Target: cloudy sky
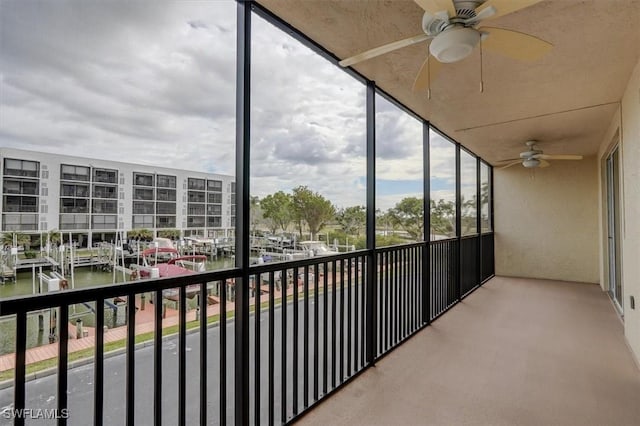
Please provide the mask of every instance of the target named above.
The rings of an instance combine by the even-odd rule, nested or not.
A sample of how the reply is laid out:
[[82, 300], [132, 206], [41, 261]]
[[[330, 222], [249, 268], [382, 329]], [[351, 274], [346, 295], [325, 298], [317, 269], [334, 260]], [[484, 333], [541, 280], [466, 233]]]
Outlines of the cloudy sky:
[[[62, 1], [2, 0], [0, 8], [0, 146], [226, 174], [235, 174], [235, 105], [236, 3], [231, 0], [199, 1], [108, 1], [86, 0]], [[251, 193], [261, 197], [279, 190], [288, 191], [299, 185], [306, 185], [342, 207], [365, 204], [365, 86], [262, 19], [254, 15], [252, 33], [252, 144]], [[422, 124], [382, 98], [377, 96], [377, 181], [378, 207], [385, 210], [405, 196], [422, 196]], [[454, 148], [434, 133], [431, 156], [433, 198], [451, 199], [454, 186]]]

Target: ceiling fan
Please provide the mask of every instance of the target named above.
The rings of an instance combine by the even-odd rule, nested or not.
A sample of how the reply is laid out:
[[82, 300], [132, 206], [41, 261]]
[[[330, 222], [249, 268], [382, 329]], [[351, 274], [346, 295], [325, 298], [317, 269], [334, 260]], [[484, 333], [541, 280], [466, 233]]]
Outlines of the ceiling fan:
[[495, 52], [518, 60], [531, 61], [538, 59], [552, 48], [551, 44], [534, 36], [512, 30], [487, 26], [476, 28], [481, 21], [500, 17], [540, 2], [542, 0], [414, 0], [425, 12], [422, 19], [422, 34], [374, 48], [343, 60], [338, 63], [345, 67], [424, 41], [431, 40], [429, 47], [429, 54], [420, 69], [415, 79], [413, 89], [417, 91], [429, 88], [430, 81], [434, 79], [441, 65], [457, 62], [468, 56], [479, 43], [484, 50]]
[[499, 168], [502, 169], [507, 168], [517, 164], [521, 164], [526, 168], [548, 167], [551, 164], [546, 160], [582, 160], [584, 156], [578, 155], [554, 155], [544, 154], [536, 145], [537, 141], [531, 140], [526, 142], [527, 150], [520, 153], [519, 158], [510, 159], [502, 161], [501, 163], [507, 163]]

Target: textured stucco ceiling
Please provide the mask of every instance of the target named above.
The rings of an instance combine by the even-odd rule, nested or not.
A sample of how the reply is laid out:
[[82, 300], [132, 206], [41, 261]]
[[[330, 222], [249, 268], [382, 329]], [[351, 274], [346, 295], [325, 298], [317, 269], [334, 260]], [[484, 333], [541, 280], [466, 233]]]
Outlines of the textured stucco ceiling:
[[[431, 100], [425, 93], [411, 91], [414, 78], [427, 54], [428, 42], [404, 48], [354, 65], [355, 69], [444, 132], [492, 163], [516, 156], [523, 149], [525, 140], [537, 139], [547, 154], [564, 153], [594, 155], [614, 114], [640, 52], [640, 0], [546, 0], [521, 10], [483, 23], [527, 33], [551, 42], [555, 47], [540, 60], [528, 64], [485, 51], [482, 68], [484, 91], [480, 92], [480, 57], [478, 49], [461, 62], [448, 65], [432, 84]], [[305, 34], [341, 59], [383, 44], [420, 34], [423, 10], [412, 0], [259, 0], [260, 4]]]

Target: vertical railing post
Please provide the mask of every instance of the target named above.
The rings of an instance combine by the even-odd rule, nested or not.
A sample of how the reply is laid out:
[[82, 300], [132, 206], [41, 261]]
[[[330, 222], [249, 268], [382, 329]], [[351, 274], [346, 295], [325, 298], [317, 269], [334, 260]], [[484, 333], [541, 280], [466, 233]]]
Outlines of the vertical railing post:
[[236, 237], [235, 242], [236, 264], [242, 271], [240, 279], [236, 279], [235, 322], [235, 361], [234, 366], [235, 388], [235, 425], [248, 425], [250, 421], [249, 387], [250, 353], [249, 318], [249, 260], [250, 214], [248, 210], [250, 205], [249, 181], [250, 171], [250, 118], [251, 18], [251, 1], [240, 0], [237, 4], [237, 28], [236, 99], [236, 206]]
[[366, 138], [367, 174], [367, 211], [366, 235], [368, 255], [366, 279], [366, 319], [367, 325], [366, 348], [366, 362], [371, 365], [375, 364], [377, 341], [377, 270], [375, 249], [376, 245], [375, 224], [376, 219], [375, 202], [375, 113], [375, 83], [368, 80], [366, 92], [366, 112], [367, 134]]
[[489, 188], [488, 192], [490, 213], [489, 216], [489, 228], [491, 232], [492, 236], [491, 252], [492, 264], [492, 275], [496, 274], [495, 273], [495, 235], [494, 212], [494, 170], [492, 166], [489, 166], [488, 170], [489, 178]]
[[481, 198], [481, 168], [482, 164], [479, 157], [476, 157], [476, 181], [477, 185], [476, 190], [476, 230], [478, 235], [476, 245], [477, 245], [476, 258], [476, 285], [479, 285], [482, 281], [481, 263], [482, 261], [482, 235], [481, 212], [482, 205]]
[[424, 231], [424, 244], [422, 252], [422, 275], [421, 279], [422, 291], [422, 316], [421, 320], [422, 324], [429, 324], [431, 319], [430, 304], [430, 258], [429, 254], [430, 246], [430, 157], [430, 128], [429, 123], [425, 121], [423, 124], [423, 178], [424, 194], [423, 199], [424, 223], [423, 227]]
[[94, 426], [101, 426], [103, 422], [104, 392], [104, 298], [101, 297], [96, 299], [95, 308], [95, 339], [94, 362]]
[[456, 202], [455, 206], [456, 214], [456, 229], [455, 266], [456, 300], [461, 301], [461, 264], [462, 260], [461, 251], [461, 210], [462, 212], [461, 206], [462, 202], [461, 197], [461, 147], [459, 143], [456, 143], [455, 148], [455, 157], [456, 175], [455, 192]]
[[[14, 381], [14, 403], [13, 408], [19, 412], [25, 409], [26, 397], [25, 375], [26, 371], [26, 362], [27, 316], [25, 311], [21, 310], [16, 314], [16, 347], [15, 358]], [[25, 425], [25, 416], [21, 415], [14, 418], [14, 425], [21, 426]]]

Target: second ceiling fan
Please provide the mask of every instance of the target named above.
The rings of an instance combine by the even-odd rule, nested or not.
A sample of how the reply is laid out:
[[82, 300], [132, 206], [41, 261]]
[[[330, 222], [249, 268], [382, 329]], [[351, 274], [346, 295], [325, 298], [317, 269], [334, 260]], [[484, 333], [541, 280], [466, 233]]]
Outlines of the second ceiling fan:
[[583, 160], [583, 155], [559, 154], [544, 154], [542, 150], [537, 147], [537, 141], [533, 140], [529, 141], [525, 142], [527, 149], [519, 154], [519, 157], [511, 159], [500, 161], [500, 169], [504, 169], [519, 164], [526, 168], [536, 168], [540, 167], [542, 168], [550, 166], [549, 160]]
[[355, 55], [338, 62], [341, 66], [346, 67], [390, 52], [408, 46], [430, 40], [429, 54], [423, 63], [415, 79], [413, 89], [417, 91], [429, 88], [430, 81], [434, 79], [441, 65], [460, 61], [466, 57], [481, 43], [482, 49], [502, 54], [508, 57], [525, 61], [537, 60], [553, 47], [550, 43], [531, 35], [508, 29], [484, 26], [478, 27], [481, 21], [497, 18], [530, 6], [542, 0], [414, 0], [425, 12], [422, 19], [422, 34], [394, 42]]

